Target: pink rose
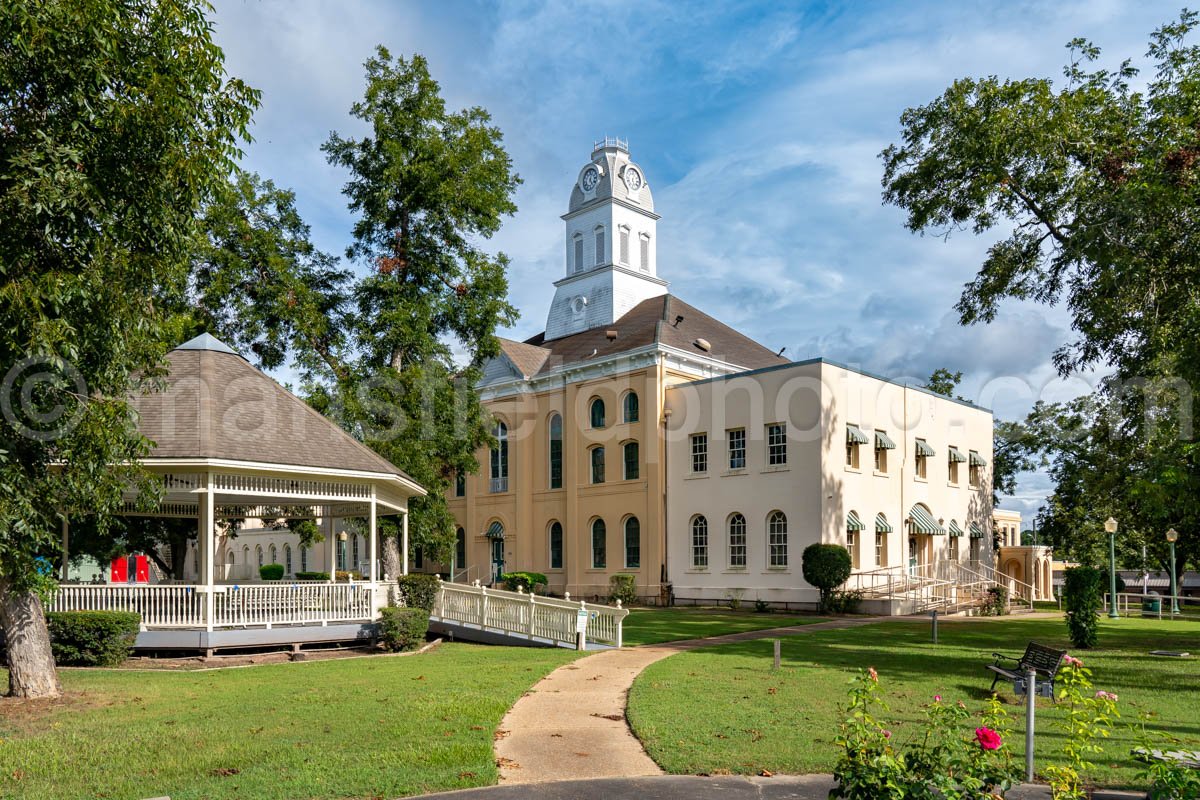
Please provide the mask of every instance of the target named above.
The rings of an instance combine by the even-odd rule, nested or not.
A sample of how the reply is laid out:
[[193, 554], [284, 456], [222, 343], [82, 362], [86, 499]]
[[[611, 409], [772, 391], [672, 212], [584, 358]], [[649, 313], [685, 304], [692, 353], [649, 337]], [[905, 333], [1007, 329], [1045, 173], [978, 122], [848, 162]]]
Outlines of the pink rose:
[[1065, 655], [1063, 658], [1063, 663], [1070, 666], [1081, 667], [1083, 666], [1083, 662], [1079, 659], [1073, 657], [1069, 655]]
[[939, 703], [943, 700], [940, 694], [936, 695], [935, 695], [933, 699], [935, 703]]
[[871, 666], [868, 670], [868, 674], [871, 680], [878, 683], [878, 675], [876, 670]]
[[1115, 693], [1111, 693], [1106, 691], [1100, 690], [1095, 693], [1095, 698], [1109, 700], [1113, 702], [1118, 702], [1118, 697]]
[[892, 733], [890, 730], [884, 730], [882, 731], [884, 738], [890, 740]]
[[983, 750], [998, 750], [1002, 743], [1001, 738], [997, 732], [986, 727], [979, 727], [975, 732], [977, 741]]

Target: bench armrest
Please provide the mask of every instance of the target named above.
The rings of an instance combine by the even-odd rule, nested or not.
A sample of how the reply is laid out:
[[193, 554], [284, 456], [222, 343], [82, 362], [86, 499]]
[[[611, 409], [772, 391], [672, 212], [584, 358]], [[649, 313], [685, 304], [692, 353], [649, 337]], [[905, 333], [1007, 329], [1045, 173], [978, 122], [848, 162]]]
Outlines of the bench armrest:
[[1019, 662], [1019, 659], [1014, 657], [994, 652], [992, 655], [997, 661], [1002, 660], [1014, 662]]

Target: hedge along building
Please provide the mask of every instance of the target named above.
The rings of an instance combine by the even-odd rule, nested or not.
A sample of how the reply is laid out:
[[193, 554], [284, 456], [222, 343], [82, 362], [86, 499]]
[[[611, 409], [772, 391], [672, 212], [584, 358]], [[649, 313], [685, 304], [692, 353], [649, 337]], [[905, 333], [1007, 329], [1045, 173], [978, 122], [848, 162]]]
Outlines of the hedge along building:
[[667, 432], [668, 564], [677, 600], [684, 602], [741, 600], [805, 606], [817, 602], [818, 592], [801, 577], [801, 552], [816, 541], [847, 547], [854, 572], [847, 586], [864, 590], [875, 611], [901, 613], [929, 604], [954, 605], [974, 599], [957, 595], [959, 586], [992, 579], [991, 497], [992, 415], [988, 410], [819, 358], [670, 387], [666, 394]]
[[640, 598], [660, 602], [666, 580], [664, 440], [661, 429], [665, 390], [672, 384], [784, 363], [775, 353], [668, 293], [668, 282], [658, 276], [656, 215], [650, 187], [621, 139], [596, 143], [591, 159], [579, 170], [565, 215], [564, 276], [558, 280], [544, 332], [524, 342], [501, 340], [502, 354], [488, 363], [478, 389], [486, 406], [495, 416], [498, 447], [480, 451], [480, 473], [463, 477], [447, 499], [459, 527], [454, 580], [491, 582], [502, 571], [529, 570], [546, 573], [551, 591], [591, 597], [607, 595], [612, 574], [633, 574]]
[[[356, 639], [373, 635], [373, 623], [387, 594], [380, 578], [376, 527], [379, 515], [399, 515], [406, 532], [408, 499], [426, 493], [413, 480], [296, 397], [220, 341], [204, 333], [166, 354], [167, 372], [162, 389], [132, 398], [140, 430], [154, 445], [140, 465], [161, 482], [161, 500], [151, 508], [142, 508], [130, 493], [124, 512], [128, 515], [196, 519], [196, 544], [185, 560], [185, 580], [144, 585], [62, 583], [51, 604], [51, 610], [121, 610], [141, 613], [143, 630], [137, 641], [138, 647], [202, 649]], [[256, 569], [242, 569], [238, 554], [247, 552], [232, 521], [269, 519], [277, 517], [310, 517], [321, 522], [329, 564], [335, 560], [342, 520], [366, 520], [367, 576], [362, 582], [259, 582]], [[70, 554], [70, 530], [63, 526], [64, 566]]]

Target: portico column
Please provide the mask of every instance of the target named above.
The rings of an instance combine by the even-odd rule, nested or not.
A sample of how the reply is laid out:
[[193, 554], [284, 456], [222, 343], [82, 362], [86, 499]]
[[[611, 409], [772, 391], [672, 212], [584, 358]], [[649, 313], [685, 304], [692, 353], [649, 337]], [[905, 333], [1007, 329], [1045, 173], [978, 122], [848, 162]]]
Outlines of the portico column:
[[204, 581], [206, 588], [206, 631], [212, 631], [215, 613], [215, 598], [214, 593], [215, 569], [214, 548], [215, 544], [214, 521], [215, 506], [214, 501], [214, 484], [212, 472], [206, 472], [205, 477], [205, 492], [203, 502], [200, 507], [198, 535], [203, 548], [203, 559]]
[[62, 562], [60, 579], [65, 582], [68, 578], [69, 546], [69, 525], [67, 517], [64, 515], [61, 525], [61, 536]]
[[372, 495], [370, 503], [369, 522], [369, 579], [372, 584], [377, 583], [378, 579], [377, 548], [377, 514], [376, 495], [374, 487], [372, 487]]
[[402, 539], [401, 543], [402, 567], [402, 575], [407, 575], [409, 571], [409, 515], [407, 508], [402, 512]]
[[334, 518], [332, 514], [332, 505], [329, 508], [330, 515], [327, 521], [328, 531], [329, 552], [328, 569], [331, 582], [336, 582], [337, 563], [336, 558], [337, 542], [335, 530]]

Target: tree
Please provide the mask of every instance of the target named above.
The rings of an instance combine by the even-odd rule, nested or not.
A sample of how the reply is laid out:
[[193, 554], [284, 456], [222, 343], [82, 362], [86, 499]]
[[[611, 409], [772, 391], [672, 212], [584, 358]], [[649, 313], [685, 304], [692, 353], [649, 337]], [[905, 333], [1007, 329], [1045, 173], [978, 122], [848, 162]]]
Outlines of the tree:
[[[1098, 563], [1103, 520], [1110, 513], [1121, 521], [1120, 548], [1138, 541], [1160, 550], [1161, 533], [1171, 520], [1195, 521], [1200, 472], [1190, 407], [1192, 388], [1200, 377], [1200, 318], [1197, 202], [1200, 198], [1200, 131], [1194, 110], [1200, 106], [1200, 48], [1188, 41], [1199, 17], [1187, 10], [1175, 21], [1152, 33], [1149, 50], [1155, 71], [1143, 92], [1129, 87], [1138, 70], [1127, 60], [1110, 69], [1092, 68], [1101, 51], [1083, 39], [1072, 40], [1061, 88], [1048, 78], [957, 80], [935, 101], [902, 114], [902, 141], [884, 150], [884, 199], [906, 210], [909, 230], [947, 235], [965, 228], [979, 234], [1001, 227], [1001, 234], [956, 305], [963, 324], [992, 321], [1005, 298], [1065, 304], [1071, 313], [1074, 339], [1058, 347], [1053, 358], [1060, 373], [1104, 365], [1114, 374], [1085, 402], [1037, 409], [1031, 416], [1045, 444], [1014, 443], [1013, 453], [1039, 453], [1050, 461], [1057, 488], [1042, 518], [1053, 538], [1089, 561]], [[1048, 421], [1054, 417], [1080, 435], [1072, 439]]]
[[[517, 314], [507, 299], [506, 256], [489, 256], [477, 243], [498, 231], [503, 217], [517, 210], [511, 198], [519, 182], [488, 113], [477, 107], [449, 113], [423, 57], [394, 58], [381, 46], [366, 63], [367, 85], [364, 99], [352, 105], [352, 115], [366, 123], [371, 133], [356, 140], [333, 133], [323, 147], [330, 163], [346, 168], [351, 176], [343, 190], [357, 219], [347, 256], [364, 264], [369, 274], [356, 281], [350, 293], [353, 311], [345, 320], [351, 358], [323, 358], [324, 369], [314, 369], [313, 404], [362, 436], [364, 441], [430, 491], [411, 503], [411, 546], [446, 561], [455, 538], [444, 496], [456, 474], [477, 470], [476, 450], [490, 441], [491, 420], [473, 390], [485, 360], [498, 354], [497, 326], [514, 322]], [[384, 538], [385, 570], [394, 575], [400, 570], [395, 536]], [[466, 364], [455, 361], [456, 348]]]
[[933, 392], [951, 398], [966, 401], [963, 397], [955, 394], [956, 387], [962, 380], [962, 371], [953, 372], [945, 368], [938, 368], [932, 372], [924, 387]]
[[805, 580], [820, 590], [820, 608], [825, 611], [829, 608], [832, 591], [846, 582], [852, 571], [852, 561], [846, 548], [835, 544], [814, 543], [806, 547], [802, 553], [802, 573]]
[[34, 567], [39, 556], [58, 555], [61, 520], [69, 513], [90, 513], [101, 529], [122, 502], [122, 491], [131, 485], [152, 490], [133, 463], [147, 451], [124, 397], [149, 386], [164, 350], [163, 309], [155, 302], [165, 287], [182, 284], [198, 206], [230, 170], [238, 139], [244, 136], [258, 95], [236, 79], [227, 79], [201, 3], [184, 0], [82, 0], [70, 3], [11, 3], [0, 6], [0, 220], [0, 364], [6, 365], [0, 390], [0, 622], [7, 640], [10, 694], [23, 697], [52, 696], [59, 692], [40, 598], [53, 589]]

